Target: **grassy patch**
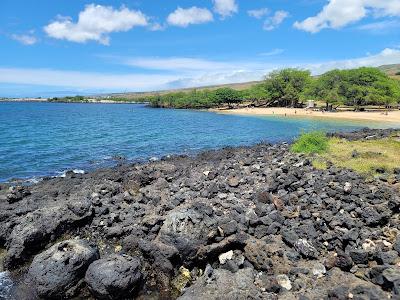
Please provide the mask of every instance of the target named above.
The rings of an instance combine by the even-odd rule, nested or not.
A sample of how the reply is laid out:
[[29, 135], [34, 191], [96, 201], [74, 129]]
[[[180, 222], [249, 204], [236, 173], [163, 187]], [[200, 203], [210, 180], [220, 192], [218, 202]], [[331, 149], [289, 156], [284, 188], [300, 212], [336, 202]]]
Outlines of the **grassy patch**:
[[364, 176], [371, 177], [382, 173], [393, 174], [394, 169], [400, 167], [400, 145], [399, 132], [394, 133], [392, 137], [376, 140], [369, 140], [349, 141], [337, 138], [330, 138], [329, 140], [323, 132], [311, 132], [300, 136], [291, 147], [291, 151], [298, 153], [305, 153], [311, 156], [313, 167], [320, 170], [324, 170], [328, 168], [328, 164], [332, 164], [338, 167], [351, 169]]
[[292, 151], [297, 153], [316, 154], [320, 154], [326, 152], [328, 149], [328, 143], [329, 141], [324, 132], [312, 132], [306, 133], [301, 135], [295, 142], [291, 148]]
[[328, 168], [328, 164], [326, 160], [320, 157], [319, 157], [312, 159], [312, 164], [315, 169], [320, 170], [326, 170]]
[[351, 169], [361, 174], [368, 176], [373, 176], [377, 174], [377, 169], [388, 173], [393, 173], [394, 168], [398, 168], [400, 165], [400, 142], [394, 138], [389, 138], [377, 140], [348, 141], [334, 138], [329, 140], [329, 151], [321, 156], [323, 158], [330, 161], [336, 166]]

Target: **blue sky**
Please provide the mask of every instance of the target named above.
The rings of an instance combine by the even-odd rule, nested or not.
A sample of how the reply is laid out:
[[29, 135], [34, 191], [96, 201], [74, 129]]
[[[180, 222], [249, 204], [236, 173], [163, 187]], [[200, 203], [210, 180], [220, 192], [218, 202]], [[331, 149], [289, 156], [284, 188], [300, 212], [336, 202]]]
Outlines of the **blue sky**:
[[271, 70], [286, 67], [308, 68], [316, 74], [335, 68], [347, 68], [368, 65], [375, 66], [400, 62], [400, 0], [203, 0], [199, 1], [179, 0], [127, 0], [123, 1], [45, 0], [1, 0], [0, 5], [0, 96], [48, 96], [128, 91], [143, 91], [258, 80]]

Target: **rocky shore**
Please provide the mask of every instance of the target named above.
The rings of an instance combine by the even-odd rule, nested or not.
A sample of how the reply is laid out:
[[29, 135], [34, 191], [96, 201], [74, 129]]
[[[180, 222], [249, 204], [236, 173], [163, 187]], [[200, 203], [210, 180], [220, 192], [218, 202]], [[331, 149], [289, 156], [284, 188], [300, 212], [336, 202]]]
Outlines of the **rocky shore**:
[[[252, 147], [230, 148], [202, 153], [195, 157], [175, 156], [144, 164], [126, 165], [85, 174], [68, 173], [65, 178], [49, 178], [31, 186], [0, 186], [0, 244], [5, 250], [0, 253], [7, 279], [0, 279], [0, 292], [2, 281], [15, 282], [11, 288], [3, 287], [2, 296], [9, 299], [301, 299], [400, 299], [400, 194], [398, 186], [366, 179], [351, 171], [330, 166], [325, 170], [316, 170], [306, 156], [290, 153], [288, 144], [261, 144]], [[337, 136], [349, 139], [381, 138], [391, 131], [366, 131]], [[395, 179], [400, 183], [400, 168]]]

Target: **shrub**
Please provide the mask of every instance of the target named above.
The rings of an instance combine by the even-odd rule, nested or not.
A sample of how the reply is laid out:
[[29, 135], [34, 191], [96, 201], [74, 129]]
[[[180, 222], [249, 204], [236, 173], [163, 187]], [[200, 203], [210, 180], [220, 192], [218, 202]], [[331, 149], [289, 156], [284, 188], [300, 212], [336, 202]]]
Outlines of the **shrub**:
[[328, 149], [328, 139], [326, 136], [324, 132], [309, 132], [311, 133], [306, 133], [301, 135], [295, 142], [290, 149], [294, 152], [299, 153], [305, 153], [310, 154], [317, 153], [319, 154], [327, 151]]

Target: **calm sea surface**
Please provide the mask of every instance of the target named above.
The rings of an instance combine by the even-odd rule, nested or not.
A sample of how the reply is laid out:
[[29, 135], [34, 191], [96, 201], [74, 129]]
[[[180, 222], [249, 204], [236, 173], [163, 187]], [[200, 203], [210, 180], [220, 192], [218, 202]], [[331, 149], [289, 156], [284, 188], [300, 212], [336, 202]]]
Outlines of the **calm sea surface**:
[[293, 140], [299, 133], [316, 129], [325, 130], [352, 130], [366, 126], [375, 127], [380, 126], [369, 123], [299, 119], [279, 117], [249, 117], [222, 115], [207, 112], [186, 110], [152, 109], [143, 105], [84, 104], [30, 103], [6, 103], [0, 103], [0, 181], [7, 181], [13, 178], [37, 178], [43, 176], [58, 176], [68, 169], [87, 170], [115, 164], [117, 157], [123, 157], [129, 160], [140, 160], [172, 154], [192, 154], [202, 150], [227, 146], [248, 145], [263, 141], [273, 142]]

